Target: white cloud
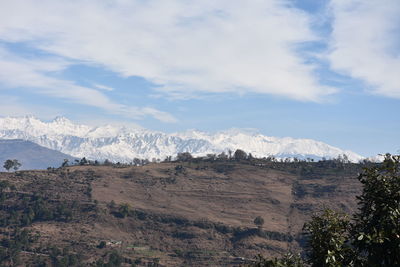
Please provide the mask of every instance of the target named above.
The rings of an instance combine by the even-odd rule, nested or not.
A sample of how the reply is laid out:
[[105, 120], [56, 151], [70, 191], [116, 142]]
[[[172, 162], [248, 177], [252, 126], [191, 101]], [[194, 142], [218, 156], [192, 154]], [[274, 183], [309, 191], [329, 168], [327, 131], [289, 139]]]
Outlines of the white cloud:
[[[9, 42], [23, 42], [52, 54], [90, 64], [100, 65], [124, 76], [139, 76], [159, 85], [158, 89], [160, 93], [181, 97], [206, 92], [230, 92], [241, 93], [252, 92], [278, 95], [304, 101], [319, 101], [325, 96], [334, 92], [333, 88], [323, 86], [313, 72], [316, 66], [306, 62], [296, 50], [296, 45], [317, 40], [310, 28], [310, 17], [305, 13], [290, 6], [289, 1], [281, 0], [256, 0], [252, 1], [208, 0], [195, 1], [177, 0], [164, 1], [156, 0], [143, 1], [135, 0], [96, 1], [92, 0], [76, 1], [36, 0], [14, 0], [1, 3], [0, 12], [0, 39]], [[104, 98], [97, 94], [98, 99]], [[108, 105], [114, 105], [103, 100]]]
[[100, 84], [95, 84], [97, 83], [93, 84], [93, 86], [99, 89], [101, 89], [107, 91], [114, 91], [114, 88], [110, 87], [111, 86], [107, 86]]
[[375, 93], [390, 97], [400, 98], [400, 1], [396, 0], [332, 0], [330, 5], [334, 19], [332, 26], [333, 29], [330, 42], [330, 51], [327, 56], [333, 69], [355, 78], [360, 79], [365, 82], [370, 91]]
[[53, 97], [65, 99], [77, 103], [104, 109], [110, 113], [136, 119], [149, 115], [161, 121], [168, 122], [175, 122], [176, 120], [173, 116], [167, 113], [147, 107], [142, 108], [123, 105], [113, 101], [100, 92], [94, 89], [78, 85], [71, 81], [54, 78], [45, 73], [63, 69], [68, 65], [66, 62], [51, 58], [47, 59], [25, 59], [10, 53], [6, 50], [0, 48], [0, 83], [10, 88], [18, 87], [29, 88], [37, 93]]

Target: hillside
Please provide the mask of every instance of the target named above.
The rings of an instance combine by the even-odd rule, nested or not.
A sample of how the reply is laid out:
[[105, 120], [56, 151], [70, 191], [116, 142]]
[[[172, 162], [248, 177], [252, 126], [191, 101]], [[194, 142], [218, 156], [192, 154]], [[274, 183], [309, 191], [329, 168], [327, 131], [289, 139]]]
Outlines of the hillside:
[[17, 159], [22, 164], [21, 168], [22, 170], [35, 169], [46, 169], [49, 167], [59, 167], [63, 163], [64, 159], [68, 159], [69, 161], [73, 161], [74, 157], [65, 154], [58, 151], [49, 149], [38, 145], [32, 142], [17, 139], [15, 140], [0, 140], [0, 170], [4, 171], [3, 162], [8, 159]]
[[[319, 211], [323, 206], [351, 212], [355, 209], [355, 196], [361, 188], [355, 176], [362, 166], [355, 164], [344, 164], [333, 161], [280, 163], [256, 160], [248, 161], [213, 161], [196, 160], [189, 162], [173, 162], [134, 167], [130, 166], [77, 166], [46, 171], [21, 171], [14, 173], [0, 173], [2, 204], [1, 236], [21, 240], [20, 235], [5, 226], [17, 226], [30, 230], [33, 237], [21, 250], [20, 261], [24, 263], [58, 261], [82, 262], [86, 265], [117, 260], [144, 266], [149, 262], [163, 266], [236, 266], [248, 262], [260, 253], [264, 255], [277, 255], [289, 249], [296, 251], [302, 243], [301, 230], [303, 224], [313, 212]], [[252, 221], [258, 216], [264, 217], [265, 223], [259, 231]], [[3, 241], [3, 246], [10, 243]]]
[[108, 159], [114, 162], [131, 162], [134, 158], [147, 159], [151, 160], [156, 159], [164, 160], [167, 156], [175, 156], [179, 153], [188, 152], [196, 156], [202, 156], [241, 149], [259, 158], [271, 156], [279, 158], [296, 157], [301, 159], [314, 158], [312, 159], [335, 158], [345, 153], [352, 162], [359, 162], [363, 157], [351, 151], [341, 149], [322, 142], [309, 139], [298, 139], [287, 137], [283, 138], [266, 136], [253, 131], [243, 130], [231, 130], [209, 133], [192, 130], [186, 132], [170, 134], [138, 128], [117, 127], [109, 125], [96, 127], [85, 125], [76, 124], [64, 117], [59, 117], [49, 122], [44, 122], [32, 116], [24, 117], [10, 117], [0, 118], [0, 139], [19, 139], [28, 140], [50, 149], [56, 150], [79, 158], [86, 157], [93, 160], [103, 160]]

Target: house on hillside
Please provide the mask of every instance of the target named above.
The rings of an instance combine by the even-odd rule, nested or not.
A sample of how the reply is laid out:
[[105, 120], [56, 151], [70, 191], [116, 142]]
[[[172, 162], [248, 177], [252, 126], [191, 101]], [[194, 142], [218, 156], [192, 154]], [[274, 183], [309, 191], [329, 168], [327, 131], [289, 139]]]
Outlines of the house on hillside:
[[108, 241], [106, 243], [107, 246], [112, 247], [121, 247], [122, 243], [122, 241], [112, 240]]

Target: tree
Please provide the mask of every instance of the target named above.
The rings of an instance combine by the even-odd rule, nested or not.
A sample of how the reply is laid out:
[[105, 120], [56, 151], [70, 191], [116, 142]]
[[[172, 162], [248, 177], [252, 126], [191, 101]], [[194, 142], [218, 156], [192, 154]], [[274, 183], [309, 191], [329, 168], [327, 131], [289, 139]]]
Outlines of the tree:
[[120, 214], [122, 218], [124, 218], [128, 216], [130, 212], [130, 207], [129, 205], [125, 203], [126, 204], [121, 204], [118, 211], [119, 211]]
[[134, 158], [133, 161], [134, 166], [140, 166], [141, 164], [141, 159], [137, 158]]
[[80, 160], [79, 165], [87, 165], [89, 163], [87, 159], [84, 157]]
[[244, 151], [240, 149], [237, 149], [234, 154], [235, 161], [236, 160], [242, 160], [247, 159], [247, 153]]
[[3, 166], [8, 172], [11, 168], [15, 170], [15, 171], [17, 170], [23, 165], [17, 161], [19, 160], [13, 159], [14, 160], [9, 159], [5, 161]]
[[362, 195], [358, 197], [359, 211], [355, 216], [352, 234], [355, 246], [359, 255], [366, 255], [361, 260], [363, 264], [370, 266], [400, 266], [400, 156], [394, 156], [387, 154], [382, 164], [367, 168], [360, 174], [358, 178], [363, 185]]
[[9, 189], [13, 186], [7, 181], [3, 181], [5, 180], [1, 181], [0, 182], [0, 204], [2, 204], [2, 202], [6, 200], [6, 194], [3, 192], [6, 191], [8, 189]]
[[19, 160], [14, 159], [13, 162], [13, 167], [14, 171], [16, 171], [23, 165], [17, 161]]
[[256, 226], [260, 229], [262, 228], [260, 227], [262, 227], [264, 223], [264, 219], [260, 216], [258, 216], [253, 220], [255, 221], [253, 221]]
[[5, 161], [3, 167], [8, 171], [12, 168], [13, 164], [13, 161], [9, 159]]
[[228, 155], [224, 152], [221, 152], [221, 153], [217, 155], [217, 158], [220, 160], [227, 160], [228, 159]]
[[350, 224], [350, 222], [347, 216], [328, 209], [326, 209], [322, 215], [314, 215], [310, 222], [306, 223], [303, 228], [307, 241], [307, 248], [306, 250], [309, 263], [313, 266], [329, 267], [340, 266], [351, 266], [353, 257], [352, 256], [353, 251], [348, 244], [349, 236], [348, 232]]
[[68, 159], [64, 159], [63, 164], [62, 162], [62, 167], [66, 167], [69, 166], [69, 160]]
[[100, 248], [101, 249], [106, 247], [106, 242], [105, 241], [101, 241], [97, 247], [98, 248]]
[[188, 152], [184, 152], [182, 153], [178, 153], [177, 158], [178, 161], [189, 161], [193, 159], [193, 156]]
[[111, 252], [109, 256], [109, 261], [107, 266], [121, 266], [121, 265], [123, 262], [123, 258], [118, 252], [114, 250], [114, 251]]

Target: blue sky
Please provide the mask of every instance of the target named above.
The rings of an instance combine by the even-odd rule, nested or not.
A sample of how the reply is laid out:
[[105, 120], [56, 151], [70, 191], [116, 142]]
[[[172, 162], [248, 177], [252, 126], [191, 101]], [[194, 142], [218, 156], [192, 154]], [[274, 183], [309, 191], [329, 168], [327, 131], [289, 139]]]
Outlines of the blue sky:
[[81, 0], [62, 1], [54, 0], [16, 0], [0, 2], [0, 116], [21, 116], [29, 113], [47, 121], [61, 114], [77, 122], [98, 125], [107, 123], [137, 125], [150, 129], [171, 132], [195, 129], [212, 132], [232, 128], [253, 128], [266, 135], [316, 139], [367, 156], [388, 152], [395, 153], [400, 151], [400, 2], [396, 0], [333, 0], [329, 1], [295, 0], [268, 0], [258, 1], [206, 0], [198, 1], [176, 0], [111, 0], [107, 1]]

